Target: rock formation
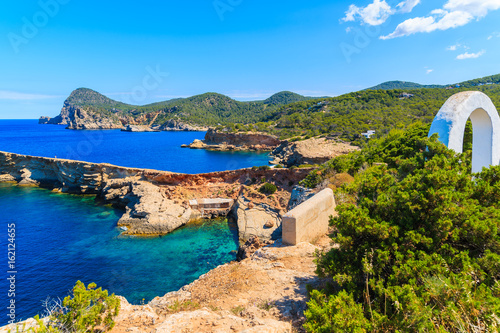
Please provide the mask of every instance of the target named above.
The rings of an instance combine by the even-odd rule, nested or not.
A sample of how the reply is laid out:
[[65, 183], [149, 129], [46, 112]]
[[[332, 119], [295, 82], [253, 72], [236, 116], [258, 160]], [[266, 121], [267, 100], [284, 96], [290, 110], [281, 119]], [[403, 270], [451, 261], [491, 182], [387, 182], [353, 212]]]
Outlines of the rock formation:
[[[264, 239], [271, 239], [281, 224], [280, 219], [281, 210], [286, 207], [291, 189], [289, 183], [296, 183], [305, 177], [310, 170], [304, 169], [291, 170], [287, 169], [255, 170], [247, 169], [191, 175], [152, 170], [120, 167], [108, 164], [100, 164], [61, 159], [37, 157], [0, 152], [0, 182], [17, 182], [21, 185], [39, 186], [58, 190], [65, 193], [84, 194], [94, 194], [125, 211], [118, 224], [129, 227], [127, 233], [132, 234], [162, 235], [170, 232], [194, 219], [198, 218], [200, 214], [189, 206], [187, 200], [197, 198], [215, 198], [221, 196], [235, 200], [240, 198], [239, 202], [233, 209], [241, 229], [242, 240], [254, 234]], [[248, 180], [265, 178], [275, 183], [282, 189], [271, 198], [252, 190], [261, 198], [253, 198], [255, 204], [253, 208], [247, 210], [247, 199], [240, 192]], [[273, 222], [273, 228], [264, 227], [269, 220]]]
[[38, 120], [40, 124], [50, 124], [67, 125], [68, 129], [82, 130], [97, 129], [117, 129], [122, 128], [122, 124], [117, 116], [111, 115], [106, 117], [99, 113], [94, 111], [89, 108], [82, 108], [72, 105], [66, 100], [60, 113], [57, 117], [52, 118], [48, 117], [42, 117]]
[[[231, 217], [237, 222], [240, 241], [246, 241], [252, 237], [255, 236], [263, 240], [275, 240], [281, 237], [281, 215], [278, 210], [264, 203], [251, 203], [248, 199], [243, 196], [240, 196], [234, 206], [230, 214]], [[270, 227], [265, 225], [273, 225]]]
[[281, 142], [277, 137], [261, 133], [252, 132], [244, 133], [231, 133], [222, 131], [218, 131], [212, 128], [210, 128], [207, 132], [203, 141], [199, 140], [195, 140], [192, 144], [182, 146], [194, 149], [205, 149], [219, 151], [270, 151], [277, 147]]
[[187, 124], [180, 121], [174, 119], [170, 119], [162, 125], [160, 126], [160, 130], [167, 131], [207, 131], [209, 127], [198, 126]]
[[273, 164], [281, 164], [287, 167], [290, 167], [294, 165], [313, 164], [321, 164], [326, 162], [337, 156], [345, 154], [354, 151], [359, 150], [359, 147], [352, 146], [348, 144], [324, 138], [312, 138], [307, 140], [294, 142], [284, 141], [277, 148], [273, 150], [271, 155], [274, 157], [274, 161], [270, 162]]

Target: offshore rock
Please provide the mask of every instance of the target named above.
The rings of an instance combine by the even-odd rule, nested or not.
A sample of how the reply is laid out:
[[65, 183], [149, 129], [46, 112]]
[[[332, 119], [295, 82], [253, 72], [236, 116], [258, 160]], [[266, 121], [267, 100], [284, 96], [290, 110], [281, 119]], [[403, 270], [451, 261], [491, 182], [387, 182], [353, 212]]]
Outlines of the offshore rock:
[[296, 166], [306, 164], [322, 164], [338, 156], [349, 153], [353, 151], [359, 150], [359, 147], [353, 146], [349, 144], [333, 140], [329, 140], [325, 138], [312, 138], [307, 140], [294, 142], [284, 141], [275, 149], [271, 153], [275, 160], [270, 163], [272, 164], [281, 164], [287, 167]]
[[192, 144], [184, 146], [194, 149], [203, 149], [219, 151], [271, 151], [278, 146], [282, 142], [275, 136], [255, 132], [241, 133], [231, 133], [222, 131], [218, 131], [212, 128], [210, 128], [207, 132], [203, 141], [195, 140]]

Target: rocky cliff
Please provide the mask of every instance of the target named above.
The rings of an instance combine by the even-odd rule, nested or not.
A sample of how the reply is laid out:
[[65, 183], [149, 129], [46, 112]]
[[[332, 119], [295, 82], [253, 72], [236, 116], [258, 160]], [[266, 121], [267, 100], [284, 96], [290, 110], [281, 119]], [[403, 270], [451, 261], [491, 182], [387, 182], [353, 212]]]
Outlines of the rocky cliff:
[[194, 149], [203, 149], [223, 151], [239, 150], [250, 151], [271, 151], [278, 146], [281, 142], [277, 137], [270, 135], [256, 132], [238, 133], [233, 133], [222, 131], [218, 131], [212, 128], [210, 128], [207, 132], [203, 141], [199, 140], [196, 140], [189, 145], [185, 145], [182, 147], [188, 147]]
[[[219, 197], [245, 200], [245, 205], [239, 205], [235, 208], [236, 220], [242, 231], [240, 235], [242, 240], [248, 239], [252, 234], [273, 239], [273, 233], [280, 225], [280, 218], [287, 206], [292, 186], [304, 178], [310, 170], [306, 169], [291, 170], [287, 169], [255, 170], [247, 169], [191, 175], [144, 169], [125, 168], [107, 164], [99, 164], [60, 159], [37, 157], [0, 152], [0, 182], [12, 181], [22, 185], [41, 186], [67, 193], [82, 194], [93, 194], [125, 211], [118, 224], [128, 226], [128, 234], [149, 235], [159, 235], [168, 233], [198, 217], [200, 213], [190, 208], [188, 200], [203, 198], [215, 198]], [[273, 196], [267, 196], [258, 192], [262, 179], [275, 184], [279, 189]], [[247, 207], [250, 201], [255, 208], [255, 213]], [[265, 226], [268, 221], [275, 221], [272, 227]], [[257, 213], [262, 218], [256, 219]]]
[[290, 167], [294, 165], [312, 164], [322, 164], [340, 155], [346, 154], [353, 151], [359, 150], [359, 147], [354, 146], [341, 142], [324, 138], [312, 138], [307, 140], [294, 142], [284, 141], [275, 149], [271, 153], [275, 160], [270, 163], [275, 164], [281, 164], [287, 167]]
[[92, 108], [86, 107], [81, 107], [70, 104], [67, 100], [64, 104], [59, 115], [53, 118], [47, 117], [41, 117], [39, 120], [39, 124], [46, 124], [67, 125], [68, 129], [80, 130], [111, 129], [117, 129], [122, 128], [123, 124], [117, 116], [113, 115], [104, 116], [103, 114], [92, 110]]

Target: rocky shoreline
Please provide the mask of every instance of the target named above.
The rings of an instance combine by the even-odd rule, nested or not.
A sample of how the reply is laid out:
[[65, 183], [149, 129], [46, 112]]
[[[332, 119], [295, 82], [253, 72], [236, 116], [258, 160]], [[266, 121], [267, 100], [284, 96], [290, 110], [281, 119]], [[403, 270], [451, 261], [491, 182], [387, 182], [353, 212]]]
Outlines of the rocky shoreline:
[[59, 115], [53, 118], [44, 116], [39, 118], [39, 124], [66, 125], [66, 129], [79, 130], [97, 130], [120, 129], [129, 132], [149, 132], [172, 131], [207, 131], [207, 127], [188, 124], [175, 119], [171, 119], [160, 125], [153, 125], [153, 124], [161, 112], [153, 112], [141, 115], [134, 118], [130, 116], [124, 116], [120, 117], [115, 114], [110, 114], [104, 115], [89, 108], [81, 107], [73, 105], [67, 101], [65, 101]]
[[[229, 332], [301, 332], [308, 297], [307, 285], [322, 286], [326, 283], [315, 274], [314, 253], [327, 249], [330, 245], [328, 237], [320, 238], [317, 244], [301, 243], [294, 246], [284, 246], [281, 242], [281, 216], [288, 210], [310, 197], [312, 193], [295, 185], [309, 173], [311, 169], [247, 169], [191, 175], [144, 169], [128, 168], [110, 165], [31, 156], [0, 152], [0, 182], [15, 182], [21, 186], [39, 186], [66, 193], [85, 194], [94, 194], [102, 200], [125, 210], [117, 225], [128, 226], [128, 234], [155, 235], [167, 233], [200, 216], [187, 203], [186, 199], [220, 195], [235, 199], [229, 216], [238, 224], [240, 247], [237, 261], [219, 266], [178, 291], [154, 299], [146, 305], [131, 305], [122, 296], [120, 314], [116, 319], [116, 325], [111, 332], [117, 333], [134, 332]], [[276, 185], [280, 189], [273, 196], [266, 196], [258, 191], [263, 179]]]
[[[228, 209], [230, 217], [239, 225], [240, 240], [243, 242], [252, 236], [257, 236], [267, 239], [275, 239], [281, 224], [281, 217], [286, 211], [293, 187], [309, 173], [310, 169], [247, 169], [191, 175], [144, 169], [127, 168], [118, 166], [52, 158], [46, 158], [0, 152], [0, 182], [14, 182], [26, 186], [38, 186], [65, 193], [82, 194], [94, 194], [105, 203], [109, 203], [125, 211], [118, 224], [127, 228], [126, 234], [139, 235], [161, 235], [166, 234], [202, 216], [201, 211], [191, 207], [188, 200], [206, 198], [225, 198], [233, 200], [234, 205]], [[258, 191], [263, 179], [276, 185], [279, 191], [269, 196]], [[269, 227], [271, 221], [273, 226]]]

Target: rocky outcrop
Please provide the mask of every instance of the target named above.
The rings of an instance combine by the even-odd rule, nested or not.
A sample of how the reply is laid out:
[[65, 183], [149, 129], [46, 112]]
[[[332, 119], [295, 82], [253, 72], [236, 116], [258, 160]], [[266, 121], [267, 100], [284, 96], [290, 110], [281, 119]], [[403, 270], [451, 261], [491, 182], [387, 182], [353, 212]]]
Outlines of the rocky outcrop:
[[359, 150], [359, 147], [353, 146], [349, 144], [333, 140], [329, 140], [325, 138], [312, 138], [307, 140], [294, 142], [285, 141], [280, 144], [277, 148], [273, 150], [271, 154], [274, 158], [271, 164], [281, 164], [287, 167], [295, 166], [306, 164], [321, 164], [326, 162], [337, 156], [345, 154], [354, 151]]
[[170, 119], [160, 126], [160, 130], [165, 131], [207, 131], [209, 127], [198, 126], [187, 124], [175, 119]]
[[154, 128], [144, 125], [130, 125], [130, 124], [121, 129], [123, 130], [121, 131], [132, 132], [157, 132], [161, 131], [156, 127]]
[[273, 243], [272, 241], [265, 240], [261, 241], [258, 236], [251, 236], [245, 243], [241, 245], [240, 246], [237, 253], [237, 260], [240, 261], [251, 257], [256, 251], [264, 246], [269, 245]]
[[263, 203], [253, 203], [242, 195], [234, 205], [232, 210], [229, 216], [237, 223], [238, 227], [239, 239], [242, 241], [246, 241], [252, 237], [255, 236], [263, 240], [275, 240], [281, 237], [281, 215], [279, 211], [268, 205]]
[[104, 116], [97, 112], [93, 111], [89, 108], [82, 108], [72, 105], [66, 100], [59, 115], [53, 118], [47, 117], [42, 117], [38, 120], [40, 124], [48, 124], [67, 125], [68, 129], [82, 130], [109, 129], [117, 129], [122, 128], [122, 124], [118, 118], [114, 115]]
[[195, 140], [192, 144], [182, 146], [194, 149], [205, 149], [219, 151], [271, 151], [278, 146], [281, 142], [277, 137], [261, 133], [252, 132], [244, 133], [231, 133], [222, 131], [218, 131], [212, 128], [210, 128], [207, 132], [203, 141], [199, 140]]
[[289, 211], [293, 209], [302, 203], [311, 198], [317, 193], [312, 189], [307, 188], [302, 186], [297, 185], [295, 186], [294, 186], [292, 191], [290, 200], [288, 204], [287, 209]]
[[109, 180], [105, 185], [100, 195], [106, 201], [125, 208], [125, 212], [118, 222], [118, 226], [127, 226], [126, 234], [143, 235], [159, 235], [169, 233], [186, 224], [192, 219], [193, 212], [189, 207], [178, 204], [174, 201], [167, 198], [163, 190], [159, 187], [145, 181], [137, 181], [133, 179], [120, 179], [116, 180]]
[[[310, 170], [304, 169], [291, 170], [287, 169], [253, 170], [247, 169], [191, 175], [144, 169], [127, 168], [106, 164], [100, 164], [61, 159], [38, 157], [0, 152], [0, 182], [16, 182], [21, 185], [45, 187], [67, 193], [96, 195], [124, 210], [124, 213], [119, 223], [129, 228], [128, 234], [166, 234], [200, 216], [189, 207], [187, 200], [198, 198], [213, 198], [222, 196], [236, 200], [239, 195], [239, 189], [248, 181], [265, 178], [281, 187], [284, 194], [291, 190], [288, 183], [296, 183], [305, 177]], [[269, 204], [262, 202], [248, 210], [248, 204], [243, 197], [235, 211], [242, 229], [242, 237], [249, 235], [256, 235], [264, 239], [272, 238], [273, 233], [280, 225], [279, 216], [280, 212]], [[287, 201], [281, 198], [284, 203], [277, 202], [274, 206], [285, 207]], [[272, 227], [264, 227], [268, 221], [274, 222]]]

